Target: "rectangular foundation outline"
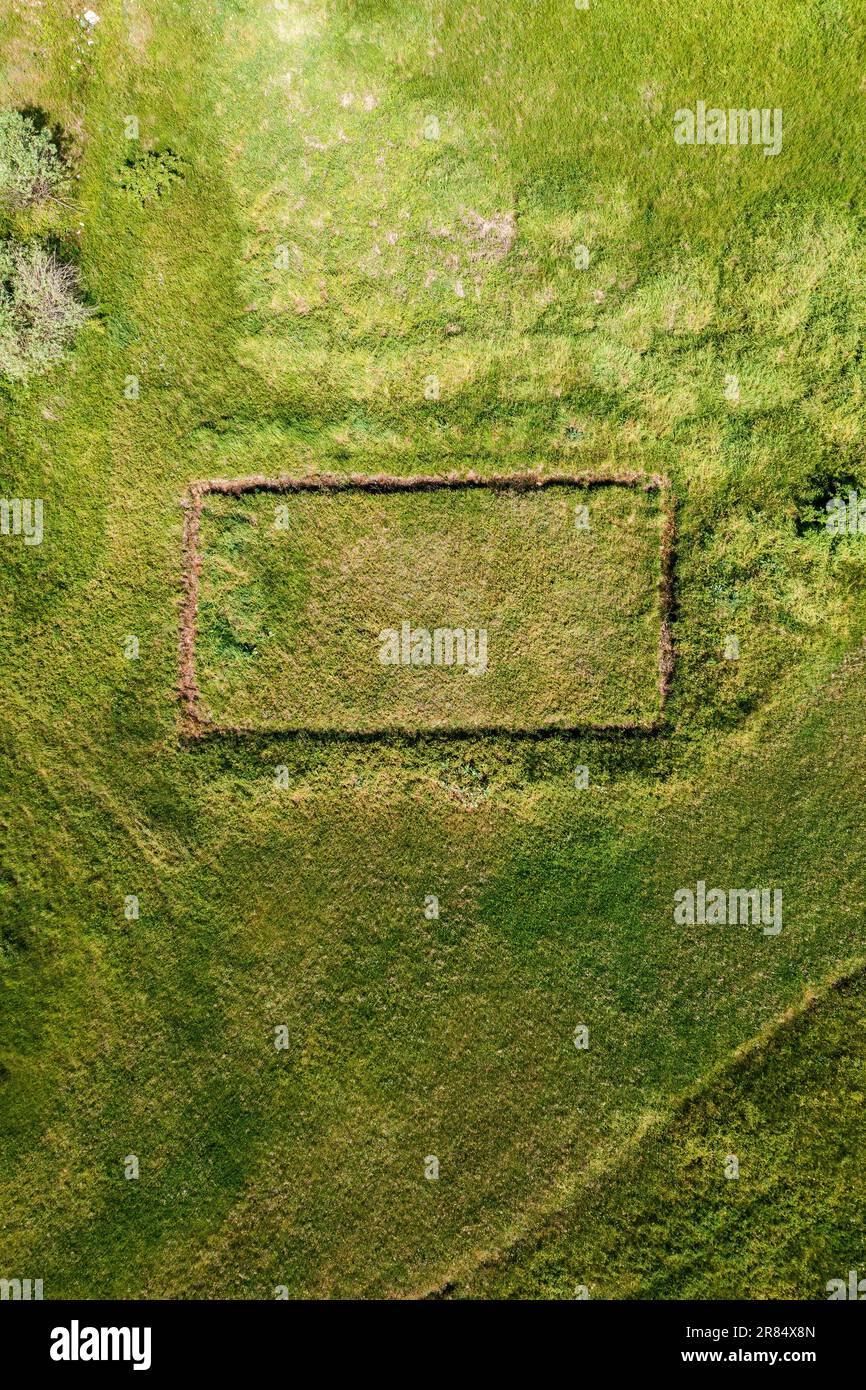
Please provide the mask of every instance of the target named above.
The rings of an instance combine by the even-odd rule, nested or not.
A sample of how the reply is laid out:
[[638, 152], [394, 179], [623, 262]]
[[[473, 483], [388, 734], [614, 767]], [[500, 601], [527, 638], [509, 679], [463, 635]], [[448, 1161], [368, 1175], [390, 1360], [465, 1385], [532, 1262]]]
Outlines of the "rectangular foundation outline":
[[[470, 472], [462, 474], [392, 476], [349, 474], [313, 474], [303, 477], [252, 475], [235, 479], [214, 479], [190, 483], [184, 503], [185, 513], [183, 540], [183, 598], [180, 615], [178, 692], [181, 706], [181, 734], [187, 741], [216, 736], [277, 737], [305, 736], [318, 739], [365, 740], [401, 737], [459, 738], [498, 735], [514, 737], [541, 737], [589, 734], [654, 734], [661, 731], [675, 666], [672, 620], [674, 602], [675, 508], [669, 480], [662, 475], [632, 471], [620, 474], [519, 472], [485, 475]], [[658, 595], [659, 617], [658, 670], [659, 712], [652, 720], [568, 725], [558, 723], [521, 727], [384, 728], [379, 730], [326, 730], [301, 725], [266, 729], [253, 725], [244, 726], [220, 725], [204, 715], [195, 670], [195, 651], [202, 556], [200, 538], [204, 499], [211, 494], [239, 496], [257, 492], [291, 495], [306, 492], [421, 492], [486, 488], [529, 492], [560, 485], [585, 489], [618, 486], [659, 493], [662, 518]]]

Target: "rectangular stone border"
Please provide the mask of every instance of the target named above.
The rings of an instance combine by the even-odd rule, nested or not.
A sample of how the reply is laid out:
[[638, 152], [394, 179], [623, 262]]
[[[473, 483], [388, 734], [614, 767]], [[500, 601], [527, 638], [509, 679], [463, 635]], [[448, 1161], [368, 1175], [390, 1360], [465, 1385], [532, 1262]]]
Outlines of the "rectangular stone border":
[[[538, 472], [481, 475], [471, 471], [465, 474], [399, 476], [346, 474], [316, 474], [303, 477], [253, 475], [235, 479], [214, 479], [190, 483], [186, 498], [183, 543], [183, 598], [180, 619], [178, 691], [181, 705], [181, 734], [189, 740], [212, 736], [300, 736], [361, 740], [399, 736], [420, 737], [462, 737], [498, 734], [516, 737], [617, 733], [658, 733], [663, 726], [665, 709], [674, 673], [675, 655], [671, 626], [674, 602], [675, 508], [669, 480], [662, 475], [633, 471], [617, 474], [542, 474]], [[663, 521], [661, 538], [659, 596], [660, 634], [658, 652], [659, 713], [653, 720], [574, 725], [546, 724], [524, 728], [456, 726], [452, 729], [322, 730], [304, 726], [265, 730], [256, 726], [219, 725], [204, 715], [195, 670], [195, 651], [201, 566], [200, 532], [204, 498], [210, 494], [237, 495], [258, 492], [282, 493], [363, 491], [380, 493], [482, 488], [533, 491], [555, 486], [568, 486], [586, 489], [616, 486], [632, 487], [660, 494]]]

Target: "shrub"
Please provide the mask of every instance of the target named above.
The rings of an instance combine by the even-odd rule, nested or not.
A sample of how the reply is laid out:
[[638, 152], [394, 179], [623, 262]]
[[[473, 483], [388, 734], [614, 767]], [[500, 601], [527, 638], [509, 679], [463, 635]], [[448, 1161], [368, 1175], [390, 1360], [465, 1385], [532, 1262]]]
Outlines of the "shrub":
[[15, 207], [23, 207], [40, 202], [56, 194], [65, 183], [65, 169], [49, 129], [38, 129], [31, 119], [15, 111], [0, 111], [0, 200]]
[[169, 149], [164, 150], [138, 151], [128, 159], [115, 176], [116, 181], [129, 197], [141, 203], [145, 203], [164, 196], [175, 183], [184, 180], [187, 167], [184, 160]]
[[23, 380], [32, 374], [45, 371], [62, 356], [74, 334], [92, 312], [78, 297], [78, 279], [75, 269], [38, 244], [21, 245], [9, 242], [0, 245], [0, 373], [14, 380]]

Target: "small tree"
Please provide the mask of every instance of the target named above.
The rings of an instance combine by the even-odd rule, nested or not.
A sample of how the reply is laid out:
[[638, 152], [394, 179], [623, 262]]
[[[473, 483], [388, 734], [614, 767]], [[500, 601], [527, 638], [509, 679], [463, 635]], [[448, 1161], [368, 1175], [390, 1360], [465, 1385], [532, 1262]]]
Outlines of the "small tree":
[[14, 207], [23, 207], [41, 202], [57, 194], [65, 184], [65, 169], [50, 130], [37, 128], [32, 119], [12, 110], [0, 111], [0, 200]]
[[75, 269], [38, 244], [20, 245], [8, 242], [0, 245], [0, 373], [14, 380], [23, 380], [32, 374], [45, 371], [62, 356], [76, 332], [92, 311], [77, 297], [78, 281]]

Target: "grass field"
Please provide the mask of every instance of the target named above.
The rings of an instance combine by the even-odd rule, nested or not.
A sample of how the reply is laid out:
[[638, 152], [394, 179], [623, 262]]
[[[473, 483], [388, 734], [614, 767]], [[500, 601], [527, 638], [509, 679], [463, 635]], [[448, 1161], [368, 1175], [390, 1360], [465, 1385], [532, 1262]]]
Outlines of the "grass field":
[[[866, 539], [825, 529], [826, 501], [865, 484], [864, 18], [842, 0], [717, 1], [668, 14], [613, 0], [580, 11], [558, 0], [479, 0], [470, 7], [374, 0], [170, 0], [106, 5], [89, 35], [66, 0], [0, 11], [0, 106], [39, 110], [61, 132], [76, 179], [68, 203], [0, 213], [0, 235], [47, 240], [78, 267], [92, 313], [65, 363], [25, 384], [0, 383], [0, 472], [4, 497], [44, 499], [43, 543], [3, 534], [0, 952], [0, 1276], [43, 1278], [46, 1297], [247, 1298], [423, 1295], [593, 1297], [825, 1296], [825, 1281], [866, 1264], [863, 1233], [862, 986], [866, 884], [861, 780], [866, 760]], [[420, 497], [292, 500], [295, 530], [266, 529], [261, 494], [205, 499], [200, 640], [202, 697], [215, 716], [258, 731], [186, 739], [178, 685], [186, 504], [195, 480], [318, 475], [497, 475], [523, 472], [664, 475], [676, 510], [675, 675], [658, 731], [517, 734], [578, 704], [579, 724], [653, 716], [658, 695], [658, 497], [609, 488], [592, 496], [621, 537], [634, 510], [637, 546], [567, 531], [563, 498]], [[481, 599], [544, 648], [500, 685], [459, 685], [459, 719], [512, 727], [453, 739], [431, 728], [454, 708], [403, 670], [393, 705], [356, 643], [374, 627], [485, 625]], [[699, 103], [784, 110], [782, 150], [677, 145], [673, 113]], [[674, 923], [675, 893], [698, 883], [782, 890], [784, 928]], [[575, 669], [562, 604], [588, 634], [590, 672]], [[346, 737], [391, 712], [383, 737]], [[272, 731], [301, 721], [340, 739]], [[740, 1155], [737, 1183], [717, 1159]]]
[[251, 730], [300, 728], [344, 731], [574, 728], [583, 725], [652, 725], [660, 713], [659, 669], [662, 511], [656, 494], [629, 485], [594, 489], [559, 486], [533, 492], [512, 487], [449, 488], [403, 492], [362, 490], [340, 492], [206, 494], [199, 538], [200, 565], [195, 665], [203, 707], [216, 727]]
[[[802, 1002], [683, 1103], [668, 1122], [642, 1134], [613, 1169], [592, 1175], [578, 1205], [565, 1206], [543, 1233], [513, 1250], [499, 1268], [480, 1269], [469, 1287], [476, 1298], [573, 1298], [579, 1282], [591, 1298], [826, 1298], [830, 1279], [848, 1279], [849, 1259], [859, 1249], [866, 1216], [863, 1188], [857, 1173], [863, 1136], [862, 1101], [866, 1067], [866, 981], [861, 968], [852, 976], [843, 976], [817, 995], [809, 991]], [[828, 1063], [846, 1078], [844, 1086], [828, 1084]]]

